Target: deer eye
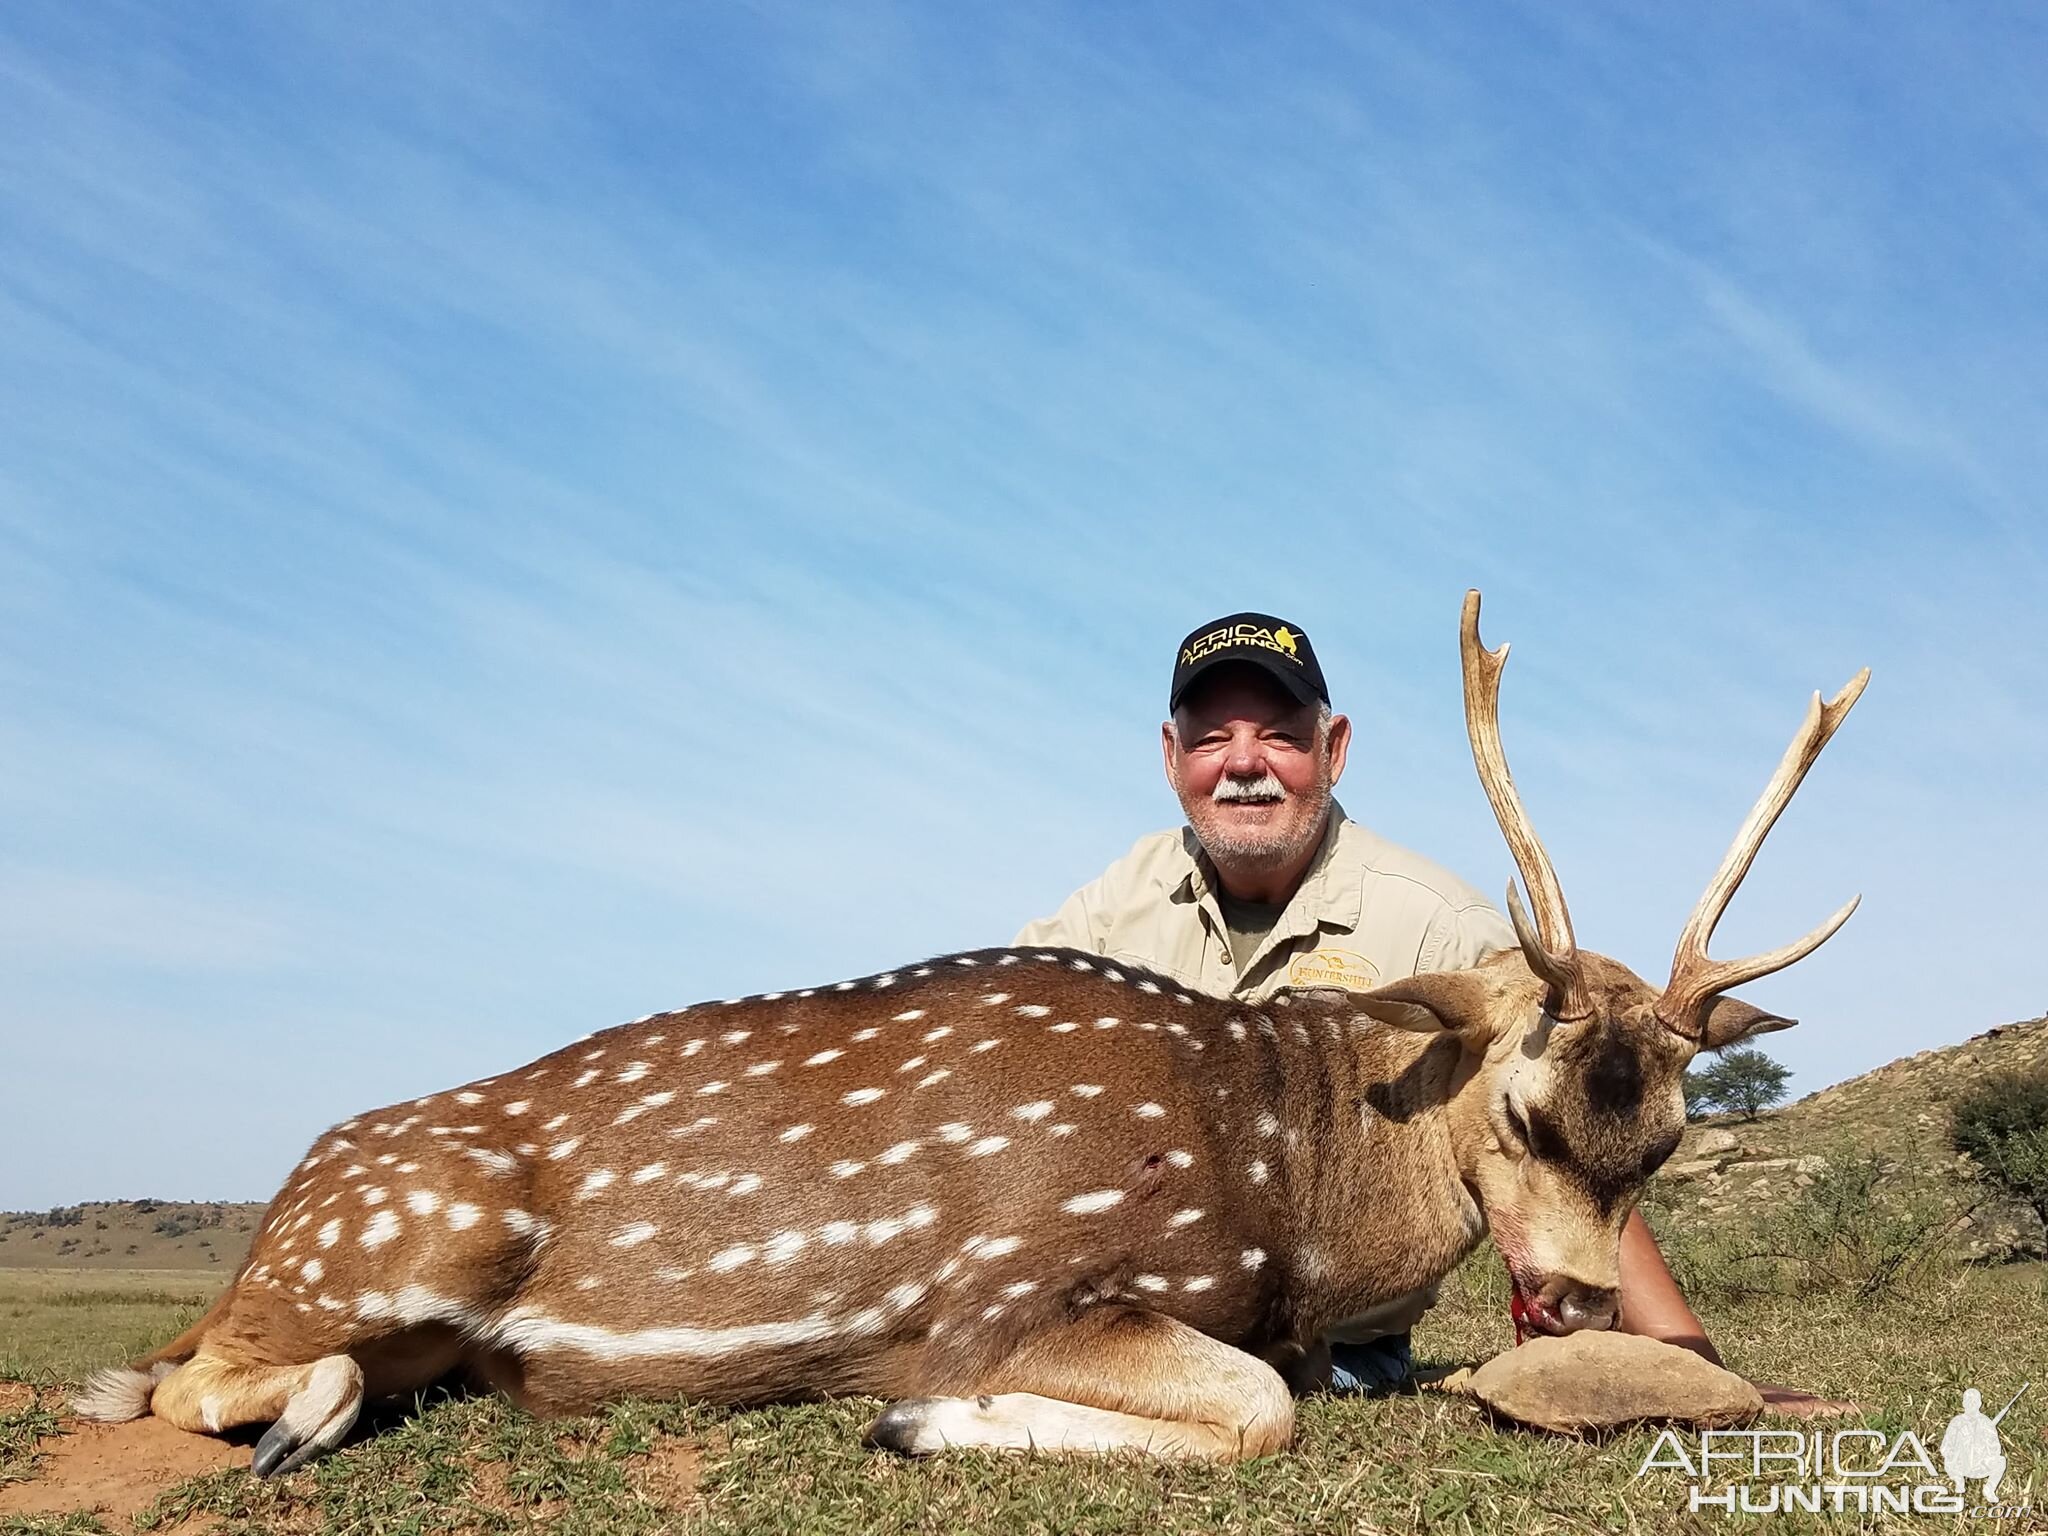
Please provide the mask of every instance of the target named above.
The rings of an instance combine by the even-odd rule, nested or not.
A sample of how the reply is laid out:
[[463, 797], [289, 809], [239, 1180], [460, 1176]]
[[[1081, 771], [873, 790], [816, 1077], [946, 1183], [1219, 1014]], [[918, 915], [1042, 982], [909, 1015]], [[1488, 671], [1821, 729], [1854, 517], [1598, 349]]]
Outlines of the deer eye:
[[1510, 1099], [1504, 1098], [1502, 1102], [1503, 1115], [1516, 1140], [1525, 1151], [1532, 1149], [1528, 1123], [1521, 1112]]

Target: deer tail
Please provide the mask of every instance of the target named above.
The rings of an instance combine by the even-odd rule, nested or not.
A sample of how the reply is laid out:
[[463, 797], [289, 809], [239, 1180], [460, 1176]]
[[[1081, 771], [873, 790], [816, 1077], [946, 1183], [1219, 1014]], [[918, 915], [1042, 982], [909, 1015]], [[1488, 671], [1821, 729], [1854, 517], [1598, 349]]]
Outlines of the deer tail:
[[225, 1314], [235, 1289], [230, 1285], [197, 1322], [162, 1347], [126, 1365], [100, 1369], [89, 1376], [72, 1399], [73, 1412], [84, 1418], [102, 1422], [122, 1422], [142, 1417], [149, 1412], [151, 1398], [158, 1384], [195, 1354], [209, 1329]]

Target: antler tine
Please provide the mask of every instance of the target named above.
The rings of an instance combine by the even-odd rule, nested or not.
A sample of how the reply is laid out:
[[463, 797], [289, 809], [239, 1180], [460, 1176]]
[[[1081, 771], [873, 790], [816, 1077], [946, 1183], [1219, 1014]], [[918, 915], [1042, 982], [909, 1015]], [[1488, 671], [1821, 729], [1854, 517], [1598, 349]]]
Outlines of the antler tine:
[[1550, 985], [1554, 1015], [1561, 1020], [1579, 1019], [1591, 1013], [1568, 910], [1550, 858], [1536, 834], [1513, 781], [1500, 740], [1498, 716], [1499, 686], [1509, 647], [1488, 651], [1479, 637], [1480, 592], [1472, 588], [1465, 596], [1461, 626], [1461, 651], [1466, 721], [1476, 769], [1536, 911], [1532, 926], [1511, 880], [1508, 891], [1509, 912], [1528, 965]]
[[1674, 956], [1671, 976], [1656, 1011], [1675, 1032], [1694, 1040], [1700, 1037], [1706, 1003], [1721, 993], [1784, 968], [1811, 953], [1836, 932], [1854, 911], [1861, 897], [1853, 899], [1812, 932], [1790, 945], [1741, 960], [1713, 961], [1707, 952], [1712, 935], [1769, 833], [1827, 743], [1861, 695], [1871, 675], [1867, 666], [1825, 705], [1816, 691], [1801, 725], [1768, 785], [1749, 813], [1682, 932]]

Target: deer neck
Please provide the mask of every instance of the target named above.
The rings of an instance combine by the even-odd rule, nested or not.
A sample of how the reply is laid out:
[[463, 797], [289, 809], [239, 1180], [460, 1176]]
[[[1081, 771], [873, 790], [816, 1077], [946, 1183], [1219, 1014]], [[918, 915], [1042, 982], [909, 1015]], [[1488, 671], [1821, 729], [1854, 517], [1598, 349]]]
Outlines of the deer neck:
[[1332, 1065], [1333, 1123], [1320, 1155], [1296, 1170], [1298, 1273], [1304, 1290], [1299, 1311], [1320, 1329], [1432, 1285], [1457, 1265], [1485, 1236], [1484, 1218], [1467, 1186], [1454, 1137], [1454, 1101], [1472, 1080], [1474, 1064], [1451, 1035], [1428, 1035], [1387, 1028], [1359, 1016], [1350, 1022], [1350, 1048]]

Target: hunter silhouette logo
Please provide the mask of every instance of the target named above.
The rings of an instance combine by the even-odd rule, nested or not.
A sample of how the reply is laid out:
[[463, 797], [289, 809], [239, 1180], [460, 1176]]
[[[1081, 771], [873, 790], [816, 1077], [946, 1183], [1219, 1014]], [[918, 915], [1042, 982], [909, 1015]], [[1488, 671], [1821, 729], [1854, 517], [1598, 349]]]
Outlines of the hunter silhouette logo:
[[1300, 665], [1299, 645], [1302, 637], [1283, 624], [1276, 631], [1250, 622], [1241, 621], [1214, 629], [1189, 642], [1182, 652], [1180, 660], [1182, 666], [1190, 666], [1219, 650], [1243, 646], [1254, 646], [1285, 657]]
[[1995, 1504], [2008, 1466], [1997, 1426], [2030, 1385], [2025, 1383], [1997, 1415], [1988, 1417], [1981, 1410], [1981, 1395], [1976, 1388], [1966, 1389], [1962, 1396], [1962, 1410], [1951, 1419], [1938, 1446], [1944, 1474], [1953, 1482], [1959, 1495], [1968, 1481], [1982, 1480], [1981, 1496], [1986, 1503]]

